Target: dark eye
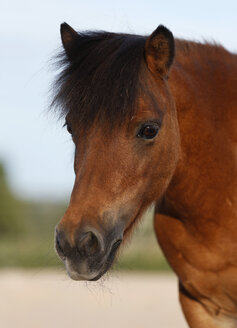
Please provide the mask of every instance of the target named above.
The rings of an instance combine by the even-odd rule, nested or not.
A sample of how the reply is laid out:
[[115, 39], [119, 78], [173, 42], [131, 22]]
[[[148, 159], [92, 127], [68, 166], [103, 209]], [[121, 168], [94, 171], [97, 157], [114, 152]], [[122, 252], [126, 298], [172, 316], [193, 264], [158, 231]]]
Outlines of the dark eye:
[[70, 125], [67, 124], [67, 131], [71, 134], [72, 134], [72, 130], [70, 126]]
[[159, 125], [156, 123], [145, 123], [147, 124], [143, 124], [138, 133], [137, 136], [138, 137], [145, 139], [153, 139], [158, 133], [159, 129]]
[[72, 130], [70, 126], [66, 121], [65, 124], [62, 126], [66, 126], [67, 130], [69, 134], [72, 134]]

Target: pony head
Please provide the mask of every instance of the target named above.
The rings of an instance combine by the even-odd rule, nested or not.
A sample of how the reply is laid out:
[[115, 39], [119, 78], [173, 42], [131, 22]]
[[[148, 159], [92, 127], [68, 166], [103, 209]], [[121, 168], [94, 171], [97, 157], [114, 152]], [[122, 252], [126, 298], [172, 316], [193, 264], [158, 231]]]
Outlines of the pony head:
[[75, 158], [74, 162], [75, 182], [67, 211], [56, 228], [56, 249], [62, 259], [71, 278], [77, 280], [97, 280], [107, 271], [113, 262], [119, 247], [126, 238], [137, 220], [151, 204], [158, 201], [164, 193], [174, 172], [179, 154], [179, 135], [175, 105], [168, 87], [168, 77], [174, 57], [174, 41], [172, 33], [163, 26], [159, 26], [149, 37], [105, 32], [96, 32], [78, 33], [65, 23], [61, 27], [61, 34], [64, 51], [60, 62], [64, 66], [61, 74], [56, 83], [56, 92], [53, 104], [59, 106], [65, 118], [65, 123], [75, 145]]

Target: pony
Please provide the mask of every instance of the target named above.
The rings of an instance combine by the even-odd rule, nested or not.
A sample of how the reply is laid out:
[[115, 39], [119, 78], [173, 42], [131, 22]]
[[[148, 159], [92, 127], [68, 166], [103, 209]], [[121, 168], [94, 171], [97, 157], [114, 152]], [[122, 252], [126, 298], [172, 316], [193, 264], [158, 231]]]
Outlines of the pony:
[[55, 83], [53, 106], [57, 106], [75, 145], [75, 158], [74, 162], [75, 180], [68, 209], [56, 228], [56, 249], [70, 277], [75, 280], [97, 280], [111, 267], [120, 246], [130, 234], [135, 224], [150, 205], [155, 204], [154, 227], [158, 242], [168, 262], [178, 277], [180, 303], [190, 328], [231, 328], [237, 326], [237, 91], [237, 56], [218, 44], [192, 42], [174, 38], [172, 33], [165, 27], [161, 25], [149, 36], [113, 33], [103, 31], [77, 32], [64, 22], [61, 26], [61, 37], [64, 50], [60, 56], [61, 72]]

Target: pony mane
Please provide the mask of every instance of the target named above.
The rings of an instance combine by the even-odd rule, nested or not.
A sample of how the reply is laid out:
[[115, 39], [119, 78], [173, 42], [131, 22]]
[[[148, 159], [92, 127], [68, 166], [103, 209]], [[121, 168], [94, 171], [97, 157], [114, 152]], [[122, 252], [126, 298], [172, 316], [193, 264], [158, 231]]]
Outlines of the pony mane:
[[66, 116], [69, 112], [76, 116], [77, 121], [79, 125], [85, 128], [96, 119], [105, 121], [114, 124], [121, 123], [128, 117], [132, 117], [137, 108], [136, 104], [141, 86], [141, 82], [139, 79], [139, 74], [141, 70], [141, 65], [145, 62], [144, 49], [146, 37], [137, 35], [111, 33], [102, 31], [78, 33], [78, 38], [75, 57], [72, 61], [69, 59], [64, 51], [58, 55], [58, 65], [62, 70], [55, 82], [54, 87], [54, 94], [52, 106], [58, 108], [62, 117]]

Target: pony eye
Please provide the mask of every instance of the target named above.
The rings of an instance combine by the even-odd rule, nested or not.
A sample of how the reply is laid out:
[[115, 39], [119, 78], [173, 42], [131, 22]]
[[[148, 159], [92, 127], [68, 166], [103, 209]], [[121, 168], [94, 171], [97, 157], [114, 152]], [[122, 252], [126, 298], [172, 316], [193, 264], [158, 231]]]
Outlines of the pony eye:
[[69, 134], [72, 134], [72, 130], [70, 126], [66, 121], [65, 124], [62, 126], [66, 126], [67, 130]]
[[158, 133], [159, 129], [159, 125], [156, 123], [147, 123], [142, 126], [137, 135], [137, 137], [139, 137], [145, 139], [153, 139]]
[[70, 126], [67, 124], [67, 131], [71, 134], [72, 134], [72, 130]]

